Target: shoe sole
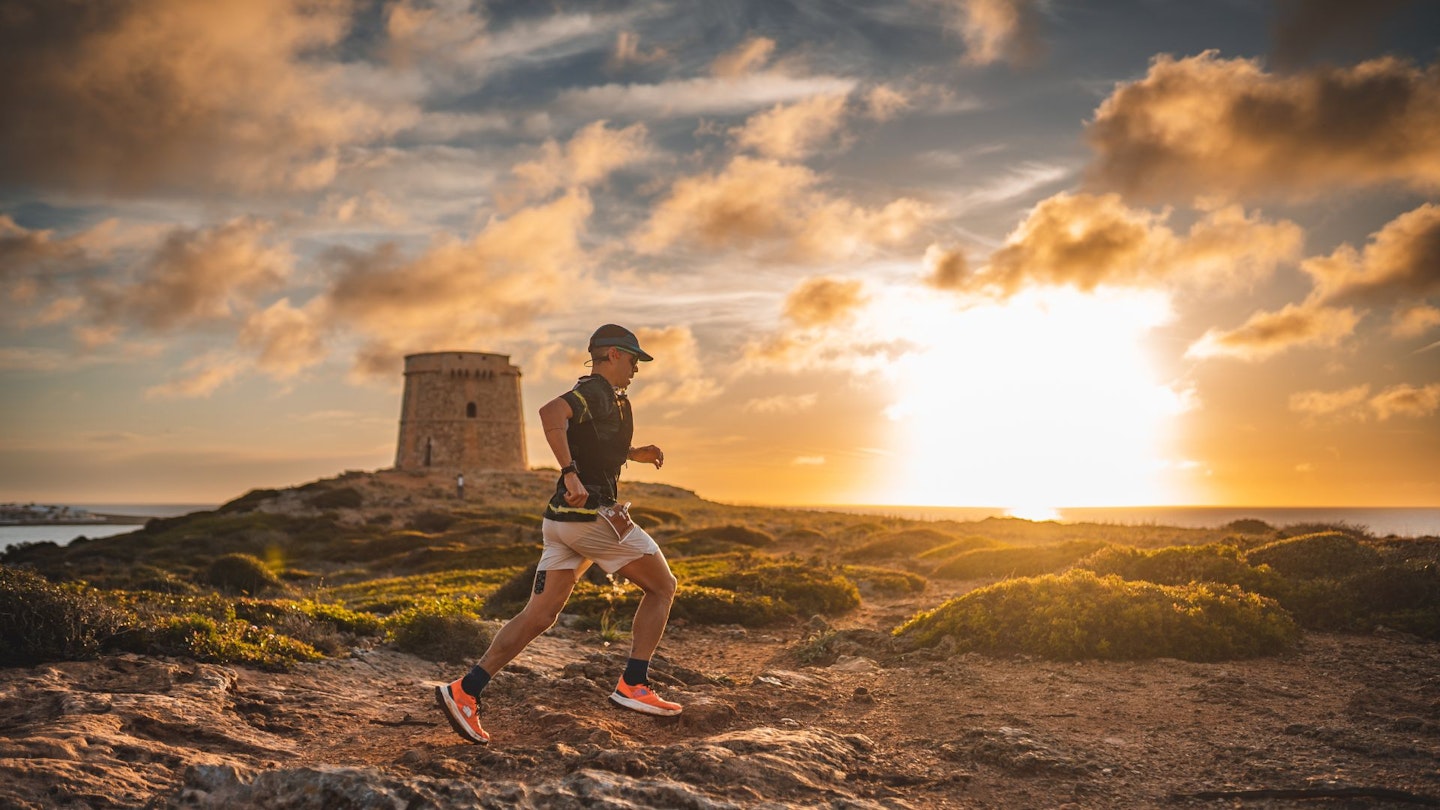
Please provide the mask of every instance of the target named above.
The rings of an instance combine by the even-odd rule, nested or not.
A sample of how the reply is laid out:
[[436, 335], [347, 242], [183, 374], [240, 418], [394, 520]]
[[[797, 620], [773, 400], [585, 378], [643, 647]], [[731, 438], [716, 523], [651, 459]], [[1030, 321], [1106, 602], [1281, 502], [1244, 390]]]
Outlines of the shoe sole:
[[459, 720], [460, 711], [448, 693], [448, 688], [444, 686], [436, 686], [435, 691], [436, 701], [454, 731], [467, 741], [477, 744], [488, 744], [488, 738], [477, 737], [464, 721]]
[[656, 716], [672, 716], [680, 714], [682, 709], [678, 708], [671, 710], [658, 707], [629, 698], [616, 691], [610, 695], [609, 700], [619, 706], [643, 713]]

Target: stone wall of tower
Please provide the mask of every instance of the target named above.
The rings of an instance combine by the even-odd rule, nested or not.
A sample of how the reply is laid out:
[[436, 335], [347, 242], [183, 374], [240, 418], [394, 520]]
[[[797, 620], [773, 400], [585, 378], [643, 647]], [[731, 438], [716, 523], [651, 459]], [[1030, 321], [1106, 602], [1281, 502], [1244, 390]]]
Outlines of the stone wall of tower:
[[410, 355], [405, 358], [405, 378], [395, 467], [400, 470], [454, 473], [463, 470], [525, 470], [527, 466], [523, 424], [519, 368], [511, 364], [508, 355], [471, 352], [440, 352]]

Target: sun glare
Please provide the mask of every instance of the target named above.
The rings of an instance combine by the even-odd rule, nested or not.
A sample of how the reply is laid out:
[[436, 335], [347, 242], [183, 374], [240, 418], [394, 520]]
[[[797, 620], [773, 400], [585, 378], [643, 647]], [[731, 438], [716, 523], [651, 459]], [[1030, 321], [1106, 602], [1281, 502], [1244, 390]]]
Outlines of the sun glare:
[[893, 402], [888, 413], [896, 427], [894, 466], [889, 472], [889, 503], [1007, 507], [1014, 516], [1052, 520], [1061, 506], [1146, 505], [1184, 502], [1168, 483], [1166, 452], [1174, 417], [1185, 409], [1185, 397], [1160, 382], [1144, 347], [1148, 332], [1172, 318], [1168, 299], [1161, 293], [1126, 291], [1082, 292], [1052, 289], [1025, 293], [1010, 300], [962, 309], [947, 301], [894, 299], [880, 302], [877, 311], [903, 339], [923, 348], [902, 356], [886, 370], [893, 378]]

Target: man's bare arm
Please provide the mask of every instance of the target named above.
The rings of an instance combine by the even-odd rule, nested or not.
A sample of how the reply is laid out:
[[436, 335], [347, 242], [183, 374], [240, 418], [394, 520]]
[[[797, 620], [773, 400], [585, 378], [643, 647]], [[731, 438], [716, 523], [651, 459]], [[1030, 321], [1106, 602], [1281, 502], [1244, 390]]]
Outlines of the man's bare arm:
[[[568, 444], [566, 433], [568, 421], [573, 415], [572, 408], [563, 397], [557, 397], [540, 408], [539, 413], [546, 441], [562, 469], [571, 466], [573, 461]], [[588, 498], [588, 493], [578, 477], [577, 473], [572, 470], [564, 475], [566, 490], [566, 503], [573, 507], [582, 506]]]

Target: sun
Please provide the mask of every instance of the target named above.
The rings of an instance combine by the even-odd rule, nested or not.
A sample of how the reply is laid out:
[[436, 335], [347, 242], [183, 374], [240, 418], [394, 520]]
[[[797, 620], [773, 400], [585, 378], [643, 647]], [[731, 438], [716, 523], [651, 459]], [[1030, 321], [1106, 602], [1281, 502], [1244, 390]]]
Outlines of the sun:
[[1151, 331], [1172, 319], [1171, 303], [1162, 292], [1125, 290], [1083, 292], [1067, 289], [1029, 290], [1006, 301], [961, 308], [951, 301], [897, 295], [877, 302], [873, 312], [913, 348], [885, 369], [893, 389], [889, 413], [895, 435], [885, 503], [1008, 507], [1015, 516], [1048, 519], [1062, 506], [1157, 505], [1184, 501], [1169, 481], [1167, 456], [1177, 415], [1187, 409], [1188, 398], [1162, 382], [1145, 345]]

